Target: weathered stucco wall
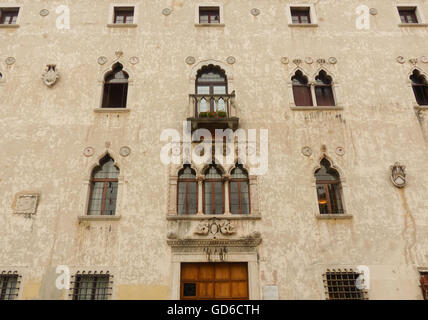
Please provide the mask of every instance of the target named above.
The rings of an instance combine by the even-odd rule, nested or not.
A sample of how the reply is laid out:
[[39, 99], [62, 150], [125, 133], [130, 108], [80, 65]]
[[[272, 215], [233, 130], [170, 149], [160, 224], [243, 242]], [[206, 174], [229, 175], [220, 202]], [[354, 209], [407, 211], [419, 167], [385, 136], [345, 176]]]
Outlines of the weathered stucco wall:
[[[224, 4], [224, 27], [194, 27], [195, 0], [125, 1], [138, 6], [138, 26], [134, 28], [107, 28], [110, 4], [121, 1], [5, 1], [0, 4], [21, 4], [19, 29], [0, 28], [0, 71], [4, 77], [0, 83], [0, 147], [2, 151], [0, 178], [0, 270], [18, 270], [22, 275], [20, 299], [66, 299], [69, 293], [55, 289], [56, 265], [67, 265], [73, 270], [107, 270], [114, 275], [113, 299], [169, 299], [172, 291], [171, 250], [166, 241], [167, 232], [175, 228], [175, 222], [167, 222], [169, 167], [160, 163], [160, 135], [163, 129], [174, 128], [181, 130], [182, 121], [189, 117], [188, 95], [193, 87], [191, 66], [185, 63], [186, 56], [194, 56], [197, 62], [213, 59], [228, 66], [236, 94], [237, 113], [242, 129], [269, 129], [269, 172], [257, 178], [261, 219], [254, 223], [254, 229], [261, 232], [263, 242], [259, 247], [259, 289], [266, 285], [278, 285], [280, 299], [325, 299], [322, 276], [327, 268], [366, 266], [370, 267], [369, 299], [421, 299], [417, 267], [428, 267], [428, 203], [427, 120], [418, 120], [414, 108], [414, 97], [408, 78], [413, 66], [407, 59], [427, 56], [428, 27], [398, 27], [395, 4], [402, 1], [369, 0], [368, 6], [378, 9], [369, 30], [357, 30], [355, 8], [365, 1], [304, 1], [267, 0], [213, 1]], [[118, 207], [119, 221], [79, 221], [78, 216], [84, 215], [91, 169], [107, 150], [113, 156], [121, 170], [121, 185]], [[322, 111], [297, 111], [290, 108], [292, 98], [289, 83], [295, 66], [293, 59], [302, 58], [301, 68], [313, 79], [320, 67], [316, 59], [335, 57], [338, 63], [323, 65], [334, 78], [337, 101], [344, 110]], [[346, 211], [353, 218], [342, 220], [316, 219], [318, 211], [313, 174], [323, 154], [322, 145], [344, 179], [344, 198]], [[129, 113], [94, 113], [100, 104], [103, 75], [117, 59], [116, 51], [124, 52], [120, 59], [132, 79], [128, 99]], [[286, 5], [290, 3], [314, 3], [319, 26], [311, 28], [288, 27]], [[40, 193], [37, 214], [30, 217], [14, 214], [12, 207], [15, 194], [24, 190]], [[408, 185], [400, 191], [391, 184], [389, 167], [399, 160], [406, 165]], [[56, 64], [62, 78], [51, 89], [43, 85], [41, 75], [47, 64]], [[70, 30], [57, 30], [55, 8], [63, 4], [70, 6]], [[423, 0], [413, 1], [428, 18], [428, 2]], [[119, 156], [121, 146], [129, 146], [132, 151], [128, 157]], [[308, 145], [314, 151], [310, 157], [302, 156], [301, 148]], [[87, 146], [95, 149], [94, 155], [86, 158], [82, 152]], [[428, 74], [428, 65], [419, 60], [416, 67]], [[109, 60], [103, 66], [96, 63], [99, 56], [106, 56]], [[260, 8], [261, 14], [255, 17], [249, 13], [252, 8]], [[165, 17], [161, 12], [166, 6], [172, 9], [171, 15]], [[14, 57], [17, 61], [10, 66], [5, 63], [6, 57]], [[227, 56], [236, 57], [236, 64], [227, 65]], [[51, 13], [44, 18], [38, 13], [47, 8]], [[407, 58], [403, 65], [396, 61], [398, 55]], [[128, 61], [135, 56], [140, 60], [135, 66]], [[345, 148], [342, 157], [335, 152], [338, 147]], [[281, 64], [281, 57], [289, 57], [289, 64]], [[313, 57], [312, 65], [305, 62], [305, 57]], [[428, 119], [427, 111], [421, 110], [422, 118]]]

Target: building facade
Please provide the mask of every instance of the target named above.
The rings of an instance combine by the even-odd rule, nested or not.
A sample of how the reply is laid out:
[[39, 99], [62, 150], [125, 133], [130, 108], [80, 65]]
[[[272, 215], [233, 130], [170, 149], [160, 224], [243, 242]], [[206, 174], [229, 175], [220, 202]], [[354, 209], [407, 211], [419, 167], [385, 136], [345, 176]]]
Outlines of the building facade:
[[[428, 4], [424, 0], [402, 1], [264, 0], [66, 1], [0, 0], [0, 143], [2, 152], [0, 178], [0, 299], [423, 299], [428, 289], [428, 83]], [[212, 136], [216, 129], [228, 129], [236, 134], [231, 143], [222, 146], [223, 138]], [[212, 160], [200, 163], [192, 154], [202, 155], [209, 157], [217, 149]], [[221, 156], [229, 156], [231, 161], [219, 164]]]

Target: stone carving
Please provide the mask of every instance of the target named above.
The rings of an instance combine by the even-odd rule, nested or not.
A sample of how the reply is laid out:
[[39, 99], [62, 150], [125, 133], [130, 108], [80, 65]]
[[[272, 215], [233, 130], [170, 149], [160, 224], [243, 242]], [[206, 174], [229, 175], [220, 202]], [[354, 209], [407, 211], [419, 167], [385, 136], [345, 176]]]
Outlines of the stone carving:
[[185, 60], [185, 62], [189, 65], [191, 65], [195, 63], [196, 61], [196, 59], [192, 56], [188, 56]]
[[55, 64], [48, 64], [42, 76], [42, 79], [45, 85], [49, 87], [51, 87], [56, 83], [59, 78], [60, 77]]
[[376, 8], [370, 8], [369, 12], [370, 12], [371, 15], [377, 15], [378, 12]]
[[49, 10], [47, 9], [43, 9], [40, 11], [40, 15], [43, 17], [47, 16], [49, 14]]
[[86, 147], [83, 152], [84, 156], [89, 157], [91, 157], [94, 153], [94, 148], [90, 147]]
[[397, 62], [401, 64], [405, 63], [405, 58], [402, 56], [398, 56], [396, 59]]
[[289, 62], [289, 58], [287, 57], [282, 57], [280, 61], [281, 61], [282, 64], [288, 64]]
[[307, 57], [306, 56], [305, 61], [307, 64], [312, 64], [314, 62], [313, 58], [309, 57]]
[[5, 62], [7, 65], [11, 65], [15, 63], [16, 61], [17, 60], [13, 57], [9, 57], [7, 58], [6, 58]]
[[119, 152], [122, 157], [126, 157], [130, 155], [131, 151], [130, 147], [126, 146], [122, 146], [124, 147], [121, 147]]
[[336, 64], [337, 62], [337, 58], [333, 57], [330, 57], [329, 59], [329, 63], [332, 64]]
[[390, 167], [391, 171], [391, 180], [394, 186], [398, 188], [402, 188], [407, 185], [405, 170], [406, 167], [398, 162], [397, 162], [392, 166]]
[[123, 51], [119, 50], [115, 52], [115, 54], [117, 58], [121, 58], [123, 55]]
[[426, 56], [422, 56], [420, 59], [422, 63], [428, 63], [428, 57]]
[[171, 239], [176, 239], [178, 238], [176, 233], [172, 231], [171, 231], [167, 233], [167, 238], [173, 240]]
[[340, 156], [343, 156], [345, 153], [345, 149], [342, 147], [338, 147], [336, 150], [336, 154]]
[[225, 247], [217, 248], [209, 247], [205, 247], [203, 251], [206, 255], [207, 261], [216, 261], [215, 257], [213, 260], [212, 256], [214, 256], [218, 255], [218, 260], [220, 261], [224, 261], [226, 260], [227, 248]]
[[227, 220], [219, 220], [215, 218], [207, 221], [203, 221], [198, 224], [194, 233], [199, 235], [203, 235], [206, 236], [210, 234], [214, 235], [214, 236], [220, 233], [224, 235], [231, 235], [236, 233], [234, 224], [233, 223]]
[[139, 62], [139, 58], [135, 56], [134, 56], [129, 59], [130, 63], [134, 65], [138, 63]]
[[34, 193], [24, 193], [26, 194], [21, 194], [16, 197], [16, 201], [15, 204], [14, 213], [19, 214], [35, 214], [36, 212], [38, 203], [39, 195]]
[[300, 65], [302, 62], [302, 60], [298, 58], [297, 58], [293, 60], [293, 63], [297, 65]]
[[418, 61], [418, 59], [416, 58], [410, 58], [409, 61], [411, 64], [416, 65]]
[[166, 16], [170, 15], [172, 11], [170, 8], [165, 8], [162, 10], [162, 14]]
[[322, 58], [318, 59], [317, 58], [317, 63], [322, 65], [323, 64], [327, 63], [326, 62], [326, 60]]
[[256, 8], [252, 8], [254, 9], [251, 9], [250, 13], [254, 16], [258, 16], [260, 14], [260, 10]]
[[103, 56], [100, 56], [97, 60], [98, 64], [103, 65], [108, 61], [107, 57]]
[[308, 146], [304, 146], [306, 147], [303, 147], [301, 151], [303, 155], [308, 157], [312, 155], [312, 149]]
[[236, 58], [232, 56], [229, 56], [226, 61], [227, 61], [228, 64], [234, 64], [236, 62]]

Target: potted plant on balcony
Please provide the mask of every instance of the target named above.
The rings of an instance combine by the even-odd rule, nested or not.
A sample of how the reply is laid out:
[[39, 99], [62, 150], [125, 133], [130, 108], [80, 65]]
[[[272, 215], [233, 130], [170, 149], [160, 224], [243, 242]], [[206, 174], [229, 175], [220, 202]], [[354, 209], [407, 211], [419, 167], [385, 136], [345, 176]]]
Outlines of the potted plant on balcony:
[[200, 112], [199, 115], [200, 118], [204, 118], [208, 117], [208, 113], [210, 112]]
[[219, 118], [226, 118], [227, 117], [227, 113], [224, 111], [218, 111], [217, 114]]

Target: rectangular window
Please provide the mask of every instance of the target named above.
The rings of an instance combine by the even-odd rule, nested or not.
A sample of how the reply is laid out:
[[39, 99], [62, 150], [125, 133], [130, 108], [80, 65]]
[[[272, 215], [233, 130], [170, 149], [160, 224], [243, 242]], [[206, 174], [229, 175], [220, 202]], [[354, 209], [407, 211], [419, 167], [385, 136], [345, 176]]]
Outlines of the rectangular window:
[[398, 9], [401, 21], [401, 23], [406, 24], [417, 24], [418, 22], [417, 14], [416, 12], [417, 8], [415, 7], [399, 7]]
[[111, 293], [111, 283], [109, 274], [76, 274], [74, 277], [74, 281], [72, 281], [72, 300], [107, 300]]
[[1, 274], [0, 277], [0, 300], [14, 300], [18, 295], [19, 285], [18, 287], [19, 282], [19, 278], [18, 274]]
[[12, 25], [16, 24], [18, 16], [19, 10], [19, 8], [0, 8], [0, 24], [8, 25]]
[[422, 292], [424, 300], [428, 300], [428, 272], [420, 272], [421, 276], [420, 280]]
[[134, 8], [132, 7], [115, 7], [114, 10], [114, 24], [133, 24], [134, 22]]
[[218, 7], [199, 7], [199, 23], [202, 24], [219, 24], [220, 22], [220, 8]]
[[357, 280], [361, 274], [352, 270], [344, 270], [332, 271], [328, 270], [324, 276], [324, 284], [326, 291], [326, 296], [328, 300], [367, 300], [366, 291], [359, 289]]
[[291, 7], [290, 9], [291, 11], [292, 23], [295, 24], [311, 24], [310, 9], [310, 7]]

